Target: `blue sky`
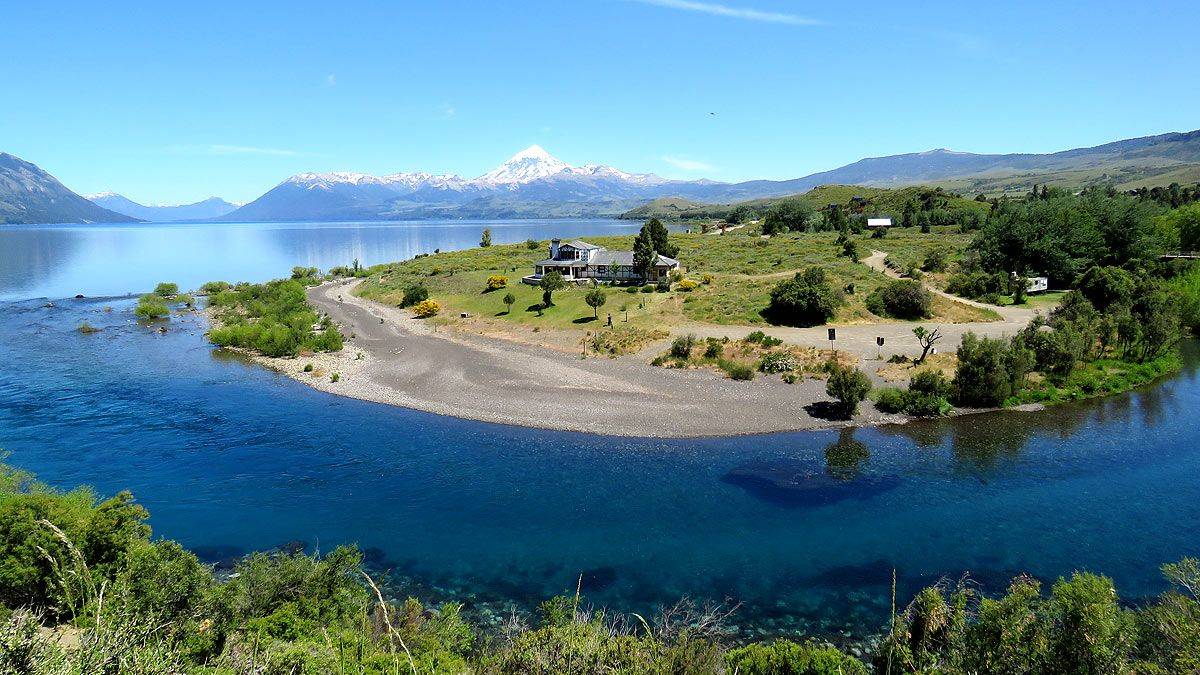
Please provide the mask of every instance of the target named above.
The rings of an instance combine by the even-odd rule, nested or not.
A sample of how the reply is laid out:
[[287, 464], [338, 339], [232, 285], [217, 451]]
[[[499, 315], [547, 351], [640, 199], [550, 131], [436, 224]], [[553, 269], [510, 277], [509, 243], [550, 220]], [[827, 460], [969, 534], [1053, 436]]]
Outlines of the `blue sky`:
[[796, 177], [867, 157], [944, 147], [975, 152], [1052, 151], [1141, 135], [1200, 128], [1199, 2], [1031, 2], [819, 3], [778, 0], [576, 0], [512, 2], [242, 2], [168, 3], [10, 3], [3, 11], [4, 58], [0, 60], [0, 149], [41, 165], [79, 193], [115, 190], [142, 202], [175, 203], [217, 195], [240, 201], [251, 200], [294, 172], [348, 170], [378, 174], [420, 169], [477, 176], [533, 142], [571, 164], [598, 163], [669, 176], [731, 180]]

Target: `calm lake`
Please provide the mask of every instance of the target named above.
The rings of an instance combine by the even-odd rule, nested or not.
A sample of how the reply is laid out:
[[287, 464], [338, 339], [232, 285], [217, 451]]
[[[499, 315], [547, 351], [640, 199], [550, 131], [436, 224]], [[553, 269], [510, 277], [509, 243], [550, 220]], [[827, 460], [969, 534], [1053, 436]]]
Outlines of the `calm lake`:
[[[1127, 600], [1162, 590], [1158, 565], [1200, 552], [1196, 523], [1200, 513], [1200, 387], [1195, 344], [1187, 344], [1185, 373], [1139, 392], [1040, 412], [985, 415], [892, 427], [696, 440], [630, 439], [495, 426], [325, 395], [210, 348], [198, 317], [173, 318], [166, 335], [135, 323], [130, 298], [0, 301], [0, 446], [12, 453], [8, 460], [57, 486], [92, 485], [103, 495], [130, 488], [150, 510], [156, 534], [180, 540], [214, 563], [297, 540], [322, 551], [342, 542], [358, 542], [375, 564], [392, 570], [393, 592], [462, 600], [494, 616], [573, 588], [582, 572], [584, 592], [593, 603], [641, 613], [682, 596], [744, 603], [734, 619], [745, 630], [862, 634], [880, 628], [887, 614], [892, 570], [896, 569], [902, 597], [936, 580], [968, 574], [994, 593], [1021, 571], [1049, 580], [1081, 568], [1112, 575]], [[85, 295], [139, 290], [168, 277], [186, 286], [205, 279], [249, 277], [255, 255], [276, 275], [296, 264], [330, 265], [356, 255], [368, 263], [450, 244], [438, 234], [460, 226], [459, 245], [474, 245], [480, 225], [432, 225], [422, 234], [416, 226], [256, 226], [208, 226], [115, 228], [94, 235], [84, 227], [0, 230], [0, 293], [7, 297]], [[623, 230], [607, 222], [527, 225], [492, 225], [498, 241]], [[155, 242], [185, 244], [192, 238], [209, 243], [200, 252], [163, 252]], [[114, 240], [141, 242], [147, 259], [116, 246]], [[102, 332], [84, 336], [75, 329], [85, 319]], [[173, 259], [176, 269], [159, 269], [158, 255]], [[21, 287], [13, 287], [14, 266], [24, 270]], [[213, 242], [230, 240], [227, 257]]]

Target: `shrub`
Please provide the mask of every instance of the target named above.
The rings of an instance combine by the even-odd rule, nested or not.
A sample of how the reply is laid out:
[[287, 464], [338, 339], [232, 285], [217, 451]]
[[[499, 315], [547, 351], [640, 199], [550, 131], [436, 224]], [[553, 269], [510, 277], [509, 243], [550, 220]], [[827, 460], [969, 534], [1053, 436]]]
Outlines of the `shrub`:
[[629, 294], [634, 294], [638, 293], [639, 289], [639, 287], [635, 286], [630, 286], [626, 287], [625, 292]]
[[1017, 392], [1033, 362], [1033, 355], [1024, 345], [1023, 340], [1016, 339], [1011, 343], [1001, 339], [981, 338], [969, 332], [963, 338], [957, 353], [958, 363], [952, 384], [954, 400], [961, 405], [985, 407], [1002, 405], [1010, 396]]
[[768, 373], [780, 373], [798, 370], [799, 364], [795, 356], [788, 352], [773, 352], [763, 356], [759, 363], [758, 367], [761, 372]]
[[320, 276], [320, 272], [318, 268], [314, 267], [296, 266], [292, 268], [291, 278], [295, 280], [314, 280]]
[[688, 359], [697, 341], [695, 334], [689, 334], [685, 336], [679, 336], [673, 341], [670, 352], [671, 356], [678, 359]]
[[692, 291], [699, 287], [700, 283], [690, 279], [684, 279], [678, 282], [677, 287], [678, 291], [688, 292]]
[[742, 381], [749, 381], [754, 379], [756, 372], [755, 368], [749, 364], [731, 360], [722, 359], [718, 361], [718, 366], [727, 374], [730, 379]]
[[428, 299], [429, 295], [429, 290], [423, 283], [417, 282], [405, 287], [399, 307], [404, 308], [416, 305]]
[[265, 284], [243, 284], [232, 290], [220, 293], [210, 299], [210, 305], [222, 309], [217, 317], [221, 325], [210, 332], [209, 340], [220, 346], [245, 348], [273, 357], [294, 356], [302, 350], [317, 351], [339, 351], [343, 345], [343, 336], [329, 320], [319, 321], [318, 316], [307, 305], [303, 283], [290, 279], [269, 282]]
[[486, 284], [486, 290], [491, 291], [506, 287], [508, 283], [507, 277], [502, 275], [491, 275], [487, 277]]
[[659, 280], [655, 286], [654, 290], [660, 293], [665, 293], [671, 291], [671, 282], [669, 278], [665, 278]]
[[706, 338], [706, 346], [704, 354], [704, 358], [709, 359], [715, 359], [720, 357], [723, 352], [723, 343], [719, 340], [715, 338]]
[[134, 311], [135, 315], [139, 318], [147, 320], [155, 320], [168, 316], [170, 312], [168, 307], [159, 294], [148, 294], [141, 297]]
[[832, 362], [829, 365], [829, 377], [826, 384], [826, 394], [838, 400], [847, 417], [854, 415], [858, 409], [858, 404], [865, 398], [871, 389], [871, 383], [869, 377], [858, 369]]
[[649, 294], [655, 292], [655, 286], [650, 284], [646, 284], [640, 288], [640, 292]]
[[840, 300], [834, 289], [830, 286], [822, 269], [818, 267], [812, 267], [801, 273], [797, 273], [792, 279], [781, 282], [772, 290], [768, 313], [776, 322], [791, 325], [810, 326], [823, 324], [833, 317]]
[[800, 644], [787, 640], [778, 640], [770, 644], [756, 643], [730, 650], [725, 657], [729, 672], [741, 675], [867, 675], [868, 670], [865, 664], [833, 647], [810, 644]]
[[303, 367], [303, 372], [308, 373], [310, 373], [314, 371], [314, 364], [312, 363], [308, 363]]
[[944, 272], [947, 267], [947, 256], [945, 251], [940, 249], [936, 249], [927, 253], [921, 266], [922, 270], [927, 272], [936, 273]]
[[428, 318], [437, 315], [441, 309], [440, 304], [433, 300], [429, 299], [425, 299], [415, 305], [414, 310], [415, 315], [420, 318]]
[[881, 411], [888, 413], [900, 413], [906, 411], [907, 395], [905, 391], [895, 387], [887, 387], [877, 390], [875, 397], [875, 407]]
[[541, 246], [535, 239], [529, 238], [525, 243], [526, 248], [529, 250], [536, 250]]
[[339, 382], [340, 378], [340, 374], [335, 372], [336, 373], [332, 373], [330, 382], [335, 383]]
[[912, 280], [895, 280], [878, 288], [869, 295], [866, 301], [867, 309], [876, 315], [908, 320], [927, 318], [932, 315], [932, 296], [919, 282]]
[[705, 285], [710, 285], [715, 282], [715, 277], [711, 274], [706, 273], [701, 276], [701, 282]]
[[226, 291], [232, 288], [230, 283], [222, 281], [211, 281], [203, 284], [199, 289], [202, 294], [209, 295], [214, 295], [223, 291]]
[[167, 282], [163, 282], [156, 285], [153, 294], [162, 297], [172, 297], [178, 294], [179, 290], [177, 283]]

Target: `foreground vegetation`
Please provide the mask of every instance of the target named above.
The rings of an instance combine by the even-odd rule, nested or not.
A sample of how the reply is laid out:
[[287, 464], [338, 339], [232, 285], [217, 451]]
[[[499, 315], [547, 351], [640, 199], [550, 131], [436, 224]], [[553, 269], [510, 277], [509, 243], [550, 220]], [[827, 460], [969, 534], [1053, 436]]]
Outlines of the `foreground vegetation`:
[[1181, 673], [1200, 668], [1200, 562], [1189, 559], [1162, 568], [1172, 588], [1155, 600], [1131, 609], [1121, 604], [1110, 580], [1083, 572], [1055, 582], [1046, 594], [1034, 579], [1019, 576], [1002, 598], [984, 598], [967, 582], [928, 587], [894, 617], [870, 663], [804, 638], [734, 645], [724, 625], [732, 610], [684, 602], [651, 615], [620, 616], [592, 607], [576, 593], [546, 600], [534, 626], [517, 619], [488, 633], [469, 624], [459, 603], [425, 606], [418, 599], [386, 599], [354, 547], [340, 547], [320, 557], [297, 552], [256, 553], [240, 561], [232, 573], [219, 576], [175, 542], [151, 538], [147, 512], [127, 492], [102, 500], [85, 488], [59, 494], [18, 471], [0, 465], [0, 672], [39, 675], [110, 673], [315, 673], [629, 673], [849, 674], [888, 673]]

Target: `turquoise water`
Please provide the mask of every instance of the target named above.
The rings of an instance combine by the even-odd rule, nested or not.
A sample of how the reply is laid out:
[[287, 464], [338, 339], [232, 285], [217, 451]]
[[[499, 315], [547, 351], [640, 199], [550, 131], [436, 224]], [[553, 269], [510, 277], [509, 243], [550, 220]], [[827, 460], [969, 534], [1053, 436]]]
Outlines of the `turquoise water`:
[[[1191, 344], [1185, 373], [1143, 391], [1043, 412], [985, 415], [892, 427], [695, 440], [626, 439], [485, 424], [333, 397], [211, 349], [196, 316], [173, 319], [166, 335], [136, 324], [127, 298], [0, 301], [0, 446], [11, 453], [9, 460], [57, 486], [92, 485], [103, 495], [128, 488], [150, 509], [155, 533], [179, 540], [218, 565], [245, 552], [300, 541], [312, 551], [351, 541], [367, 548], [373, 564], [390, 570], [393, 593], [466, 600], [472, 610], [495, 616], [574, 587], [579, 574], [591, 602], [642, 613], [683, 596], [743, 603], [734, 620], [745, 630], [862, 634], [880, 628], [887, 612], [892, 569], [897, 571], [902, 599], [922, 585], [968, 573], [988, 591], [1000, 591], [1018, 571], [1050, 580], [1081, 568], [1109, 574], [1130, 600], [1162, 590], [1158, 565], [1200, 551], [1195, 525], [1200, 514], [1200, 388]], [[103, 330], [90, 336], [74, 330], [84, 320]]]

